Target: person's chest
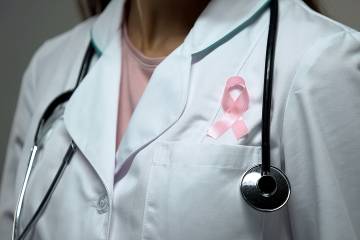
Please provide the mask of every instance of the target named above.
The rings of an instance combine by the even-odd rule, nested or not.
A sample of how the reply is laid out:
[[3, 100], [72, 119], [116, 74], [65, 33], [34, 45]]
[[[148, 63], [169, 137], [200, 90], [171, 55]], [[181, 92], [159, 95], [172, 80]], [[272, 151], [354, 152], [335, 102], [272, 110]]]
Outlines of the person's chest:
[[[204, 55], [189, 54], [186, 50], [186, 46], [181, 46], [159, 65], [152, 76], [131, 118], [118, 152], [115, 155], [116, 116], [117, 114], [121, 48], [115, 44], [110, 46], [92, 67], [89, 73], [68, 103], [61, 129], [62, 134], [53, 139], [51, 148], [64, 144], [72, 139], [79, 147], [79, 153], [74, 159], [78, 164], [70, 165], [66, 179], [67, 186], [60, 187], [57, 194], [52, 198], [53, 206], [63, 207], [65, 211], [78, 208], [94, 218], [105, 237], [110, 230], [110, 237], [123, 236], [130, 239], [142, 236], [151, 238], [178, 239], [216, 239], [224, 237], [231, 239], [240, 236], [256, 236], [256, 227], [262, 222], [262, 215], [250, 209], [242, 199], [239, 190], [239, 184], [242, 174], [249, 168], [261, 162], [261, 115], [266, 38], [266, 25], [258, 24], [250, 28], [247, 28], [220, 46]], [[249, 96], [248, 108], [241, 116], [250, 132], [238, 140], [230, 126], [219, 138], [209, 137], [208, 132], [215, 122], [222, 119], [227, 110], [223, 108], [222, 101], [228, 80], [236, 75], [244, 79]], [[275, 165], [279, 166], [281, 162], [280, 136], [282, 124], [282, 112], [294, 69], [280, 60], [277, 70], [282, 66], [289, 66], [276, 71], [272, 125], [272, 152]], [[37, 187], [44, 190], [47, 183], [51, 181], [50, 169], [53, 164], [61, 160], [63, 152], [45, 151], [40, 160], [49, 161], [38, 171], [42, 177], [37, 179]], [[115, 157], [125, 166], [124, 174], [114, 176], [114, 163]], [[65, 192], [73, 192], [74, 200], [71, 207], [62, 201]], [[106, 209], [96, 210], [95, 202], [104, 202], [100, 199], [107, 199]], [[58, 72], [56, 79], [62, 79], [72, 86], [66, 74]], [[52, 207], [49, 211], [50, 215], [56, 213], [56, 208]], [[28, 202], [34, 210], [37, 201]], [[44, 222], [43, 229], [52, 227]], [[238, 216], [248, 216], [240, 222]], [[29, 199], [37, 199], [30, 192]], [[60, 86], [55, 91], [52, 85], [53, 93], [60, 91]], [[85, 181], [86, 191], [81, 190]], [[187, 213], [188, 217], [186, 221], [182, 221]], [[91, 196], [91, 203], [85, 200]], [[85, 223], [87, 230], [92, 228]], [[76, 223], [80, 218], [73, 218]], [[46, 75], [41, 78], [45, 81]]]

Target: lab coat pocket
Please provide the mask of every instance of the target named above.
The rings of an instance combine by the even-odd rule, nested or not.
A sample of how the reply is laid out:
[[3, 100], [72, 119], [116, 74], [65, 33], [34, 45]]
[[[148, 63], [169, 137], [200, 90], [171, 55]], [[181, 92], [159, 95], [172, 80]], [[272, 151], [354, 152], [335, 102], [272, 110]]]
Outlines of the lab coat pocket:
[[143, 239], [183, 240], [202, 239], [210, 240], [229, 239], [261, 239], [262, 221], [262, 213], [258, 212], [247, 205], [243, 199], [239, 188], [242, 175], [246, 170], [261, 162], [261, 148], [253, 146], [223, 145], [196, 143], [163, 142], [159, 145], [153, 160], [147, 194], [144, 218]]

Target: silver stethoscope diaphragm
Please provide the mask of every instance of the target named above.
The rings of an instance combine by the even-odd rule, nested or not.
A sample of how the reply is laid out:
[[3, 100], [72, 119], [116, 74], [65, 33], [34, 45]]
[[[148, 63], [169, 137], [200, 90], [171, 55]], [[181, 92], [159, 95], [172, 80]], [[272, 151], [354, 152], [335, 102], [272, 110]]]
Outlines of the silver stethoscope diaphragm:
[[288, 179], [284, 173], [279, 169], [275, 167], [271, 166], [269, 172], [265, 174], [262, 174], [262, 169], [261, 165], [258, 165], [245, 172], [243, 176], [241, 181], [240, 190], [246, 202], [251, 206], [257, 210], [267, 212], [271, 212], [279, 209], [286, 204], [290, 196], [290, 184]]

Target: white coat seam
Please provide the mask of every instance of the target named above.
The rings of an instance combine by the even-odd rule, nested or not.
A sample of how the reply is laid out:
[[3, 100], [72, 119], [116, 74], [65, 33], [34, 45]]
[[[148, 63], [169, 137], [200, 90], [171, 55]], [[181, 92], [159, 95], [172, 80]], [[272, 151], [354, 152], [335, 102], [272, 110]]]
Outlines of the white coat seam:
[[113, 196], [110, 196], [107, 192], [106, 195], [108, 198], [109, 210], [109, 214], [107, 214], [107, 220], [106, 235], [106, 239], [110, 239], [111, 229], [111, 222], [113, 203]]
[[354, 30], [350, 30], [346, 29], [346, 31], [352, 39], [353, 39], [360, 44], [360, 37], [358, 38], [354, 35], [356, 34], [360, 34], [360, 32]]
[[302, 74], [304, 75], [314, 63], [314, 62], [309, 63], [309, 62], [304, 61], [310, 56], [308, 55], [314, 55], [318, 56], [323, 52], [321, 51], [315, 54], [316, 53], [312, 50], [318, 49], [319, 46], [324, 45], [322, 44], [332, 39], [336, 39], [334, 38], [338, 37], [347, 32], [348, 31], [341, 31], [322, 38], [318, 40], [308, 48], [304, 51], [304, 53], [300, 58], [299, 62], [292, 79], [291, 80], [290, 86], [286, 98], [283, 112], [282, 117], [280, 132], [279, 137], [280, 135], [280, 139], [279, 139], [281, 151], [282, 161], [284, 161], [284, 170], [286, 169], [286, 165], [284, 152], [283, 139], [283, 135], [285, 124], [285, 117], [287, 113], [289, 106], [290, 99], [293, 93], [295, 94], [296, 93], [300, 91], [300, 89], [295, 89], [295, 83], [297, 82], [298, 76]]
[[[152, 162], [149, 174], [149, 179], [146, 188], [146, 194], [144, 202], [144, 207], [142, 221], [141, 237], [139, 238], [142, 240], [144, 239], [144, 233], [146, 229], [147, 225], [145, 221], [146, 221], [146, 218], [148, 210], [148, 202], [150, 193], [150, 189], [152, 182], [153, 176], [152, 178], [153, 173], [154, 163], [156, 157], [158, 157], [159, 152], [157, 152], [161, 150], [157, 150], [153, 155], [152, 159], [151, 160]], [[162, 146], [160, 146], [161, 148], [159, 149], [162, 149]], [[161, 159], [161, 156], [160, 157]]]
[[[351, 38], [360, 43], [360, 41], [358, 41], [352, 33], [355, 31], [350, 31], [346, 29], [343, 31], [328, 37], [328, 39], [334, 39], [338, 37], [342, 36], [342, 34], [348, 34]], [[348, 220], [351, 227], [350, 227], [353, 232], [354, 236], [356, 236], [356, 231], [354, 230], [355, 228], [353, 222], [352, 222], [350, 217], [349, 210], [346, 205], [346, 203], [341, 205], [346, 213], [347, 219]], [[342, 193], [342, 189], [341, 189], [339, 181], [337, 177], [335, 177], [336, 189]], [[298, 94], [301, 93], [302, 88], [294, 91], [294, 94]], [[330, 152], [327, 144], [324, 144], [324, 146], [327, 150], [328, 154]], [[331, 169], [334, 173], [335, 172], [331, 164], [330, 163]], [[344, 203], [345, 199], [341, 198], [341, 203]], [[321, 128], [319, 130], [321, 134], [321, 136], [323, 132]], [[331, 159], [331, 157], [327, 155], [327, 159]], [[314, 47], [321, 43], [317, 42], [319, 44], [314, 44]], [[339, 196], [344, 196], [344, 194], [340, 194]], [[322, 52], [316, 55], [319, 56]], [[322, 124], [317, 123], [320, 125]], [[306, 69], [309, 70], [309, 68]], [[313, 48], [309, 49], [310, 50]]]

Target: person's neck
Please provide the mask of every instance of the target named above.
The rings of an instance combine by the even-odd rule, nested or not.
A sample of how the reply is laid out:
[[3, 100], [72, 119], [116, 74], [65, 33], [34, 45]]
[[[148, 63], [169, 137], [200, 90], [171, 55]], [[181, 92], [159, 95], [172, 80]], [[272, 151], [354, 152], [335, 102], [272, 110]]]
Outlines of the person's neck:
[[128, 0], [126, 10], [127, 11], [126, 18], [127, 29], [129, 38], [136, 48], [140, 50], [145, 55], [151, 57], [161, 57], [166, 56], [178, 46], [181, 44], [192, 27], [198, 17], [210, 0]]

